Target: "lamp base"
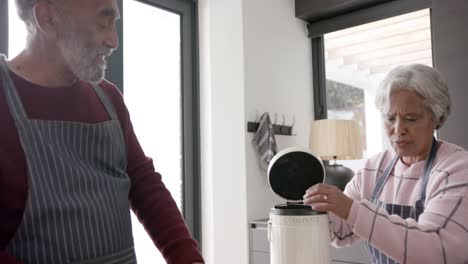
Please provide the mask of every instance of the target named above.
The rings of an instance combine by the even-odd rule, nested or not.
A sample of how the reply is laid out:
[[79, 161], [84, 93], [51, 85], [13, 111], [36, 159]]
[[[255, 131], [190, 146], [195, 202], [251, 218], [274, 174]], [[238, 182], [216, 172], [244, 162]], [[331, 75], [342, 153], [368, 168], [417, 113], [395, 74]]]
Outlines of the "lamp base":
[[350, 169], [342, 165], [336, 164], [332, 164], [334, 165], [326, 165], [325, 168], [325, 179], [324, 183], [336, 186], [342, 191], [345, 189], [347, 183], [353, 178], [354, 174], [354, 172]]

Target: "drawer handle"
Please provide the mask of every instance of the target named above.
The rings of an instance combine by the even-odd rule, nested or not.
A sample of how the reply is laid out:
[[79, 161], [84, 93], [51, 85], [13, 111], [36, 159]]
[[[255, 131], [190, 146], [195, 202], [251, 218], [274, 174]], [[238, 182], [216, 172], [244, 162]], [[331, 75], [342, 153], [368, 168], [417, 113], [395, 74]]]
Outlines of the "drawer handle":
[[268, 222], [268, 226], [267, 231], [268, 241], [271, 242], [271, 234], [272, 224], [270, 220]]

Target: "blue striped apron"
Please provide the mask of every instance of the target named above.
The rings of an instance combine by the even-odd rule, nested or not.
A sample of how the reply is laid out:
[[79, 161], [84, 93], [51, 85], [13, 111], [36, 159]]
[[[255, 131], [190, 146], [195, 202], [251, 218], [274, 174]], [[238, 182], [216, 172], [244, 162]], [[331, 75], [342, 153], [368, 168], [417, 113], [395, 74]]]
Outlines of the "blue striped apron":
[[7, 246], [6, 252], [27, 264], [32, 263], [42, 264], [69, 263], [136, 263], [134, 249], [128, 198], [130, 186], [130, 181], [126, 171], [127, 161], [125, 143], [117, 115], [110, 101], [98, 85], [93, 86], [112, 120], [101, 123], [93, 124], [65, 121], [28, 119], [8, 71], [3, 54], [0, 58], [0, 76], [2, 80], [7, 103], [16, 126], [22, 147], [26, 156], [29, 189], [25, 210], [19, 228]]
[[[424, 204], [426, 197], [426, 188], [437, 150], [437, 142], [434, 137], [433, 139], [430, 153], [425, 163], [424, 173], [420, 182], [420, 199], [416, 201], [414, 206], [384, 203], [378, 199], [382, 191], [384, 186], [397, 162], [400, 157], [396, 156], [391, 162], [384, 172], [382, 176], [378, 179], [373, 191], [371, 198], [371, 202], [384, 209], [390, 214], [395, 214], [401, 216], [403, 219], [412, 218], [417, 221], [419, 217], [424, 211]], [[398, 262], [389, 257], [366, 241], [366, 247], [370, 253], [373, 264], [379, 264], [383, 263], [388, 264], [394, 264]]]

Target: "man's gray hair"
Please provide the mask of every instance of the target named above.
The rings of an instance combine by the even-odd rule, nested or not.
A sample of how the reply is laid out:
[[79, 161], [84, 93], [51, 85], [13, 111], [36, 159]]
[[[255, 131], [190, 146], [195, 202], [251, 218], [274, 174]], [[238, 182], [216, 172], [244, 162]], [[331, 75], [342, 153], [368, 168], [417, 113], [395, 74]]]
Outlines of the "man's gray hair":
[[448, 88], [437, 71], [431, 67], [420, 64], [414, 64], [410, 65], [397, 67], [390, 71], [381, 83], [376, 94], [375, 103], [378, 109], [383, 113], [387, 113], [389, 110], [389, 101], [391, 93], [395, 90], [403, 89], [415, 92], [422, 97], [426, 105], [432, 112], [436, 121], [438, 124], [436, 128], [442, 127], [451, 111], [451, 102]]
[[18, 13], [20, 19], [27, 23], [33, 21], [33, 12], [32, 12], [34, 5], [37, 1], [38, 0], [15, 0]]
[[[34, 5], [39, 1], [42, 1], [40, 0], [15, 0], [17, 11], [19, 17], [26, 25], [29, 32], [34, 32], [36, 28], [33, 12]], [[44, 1], [53, 2], [57, 2], [57, 0], [42, 0]]]
[[36, 31], [36, 27], [33, 14], [33, 8], [36, 3], [39, 0], [15, 0], [17, 11], [19, 18], [25, 23], [28, 33], [28, 42], [27, 40], [28, 44], [32, 36]]

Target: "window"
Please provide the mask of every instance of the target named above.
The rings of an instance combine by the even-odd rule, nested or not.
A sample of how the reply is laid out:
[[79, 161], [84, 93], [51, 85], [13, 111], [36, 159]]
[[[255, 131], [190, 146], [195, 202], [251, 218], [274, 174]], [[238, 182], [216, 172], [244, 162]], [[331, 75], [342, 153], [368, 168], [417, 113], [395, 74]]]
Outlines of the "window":
[[8, 44], [8, 58], [12, 58], [19, 54], [25, 45], [27, 32], [26, 28], [24, 24], [16, 14], [16, 8], [13, 0], [8, 0], [8, 15], [9, 13], [8, 20], [9, 29]]
[[[123, 1], [124, 14], [123, 27], [123, 58], [125, 62], [123, 70], [124, 74], [124, 98], [130, 113], [135, 132], [146, 155], [154, 158], [154, 165], [161, 174], [166, 185], [170, 191], [180, 210], [182, 210], [183, 202], [182, 190], [183, 186], [183, 151], [181, 100], [182, 91], [181, 86], [181, 37], [180, 30], [181, 18], [178, 14], [135, 1]], [[132, 213], [133, 230], [136, 252], [139, 263], [165, 263], [159, 252], [136, 217]]]
[[357, 121], [361, 128], [364, 159], [357, 161], [339, 161], [354, 170], [362, 167], [365, 159], [389, 147], [386, 137], [382, 128], [381, 114], [374, 105], [375, 91], [381, 81], [390, 70], [399, 65], [405, 65], [415, 63], [420, 63], [432, 66], [431, 32], [430, 9], [420, 10], [325, 34], [314, 41], [323, 41], [324, 74], [326, 79], [321, 86], [325, 90], [319, 98], [319, 105], [326, 106], [320, 118], [339, 119], [352, 119]]

